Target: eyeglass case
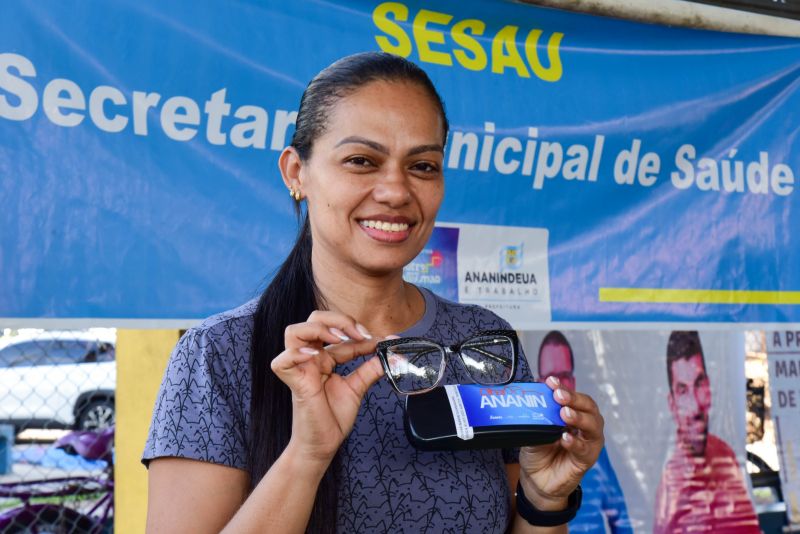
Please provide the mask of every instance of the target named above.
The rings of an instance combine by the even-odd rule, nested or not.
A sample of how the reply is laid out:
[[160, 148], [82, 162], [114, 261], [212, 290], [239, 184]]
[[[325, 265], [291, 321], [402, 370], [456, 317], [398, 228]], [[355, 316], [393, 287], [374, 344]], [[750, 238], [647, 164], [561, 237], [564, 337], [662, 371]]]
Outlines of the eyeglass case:
[[405, 427], [408, 438], [412, 445], [421, 450], [445, 450], [507, 448], [545, 444], [557, 441], [567, 426], [559, 415], [560, 405], [556, 403], [551, 390], [545, 384], [516, 382], [501, 386], [486, 386], [474, 384], [450, 385], [436, 388], [428, 393], [407, 396], [405, 407]]

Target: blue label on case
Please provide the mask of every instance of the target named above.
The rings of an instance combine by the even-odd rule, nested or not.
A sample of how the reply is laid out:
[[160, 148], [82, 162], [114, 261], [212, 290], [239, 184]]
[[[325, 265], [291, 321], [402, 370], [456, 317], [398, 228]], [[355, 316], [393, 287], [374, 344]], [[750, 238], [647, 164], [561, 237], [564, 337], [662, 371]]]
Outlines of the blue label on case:
[[546, 384], [516, 382], [503, 386], [485, 386], [474, 384], [462, 384], [457, 386], [466, 414], [470, 427], [533, 424], [567, 426], [558, 413], [561, 406], [554, 400], [553, 393]]

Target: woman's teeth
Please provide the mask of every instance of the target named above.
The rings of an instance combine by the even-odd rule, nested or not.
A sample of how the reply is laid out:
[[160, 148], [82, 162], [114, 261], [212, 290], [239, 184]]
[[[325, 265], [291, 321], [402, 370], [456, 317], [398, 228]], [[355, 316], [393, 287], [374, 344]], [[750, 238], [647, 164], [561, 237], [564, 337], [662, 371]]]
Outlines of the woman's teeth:
[[364, 220], [358, 223], [365, 227], [370, 228], [377, 229], [382, 231], [391, 232], [401, 232], [406, 231], [409, 227], [409, 225], [405, 223], [392, 223], [381, 221], [368, 220]]

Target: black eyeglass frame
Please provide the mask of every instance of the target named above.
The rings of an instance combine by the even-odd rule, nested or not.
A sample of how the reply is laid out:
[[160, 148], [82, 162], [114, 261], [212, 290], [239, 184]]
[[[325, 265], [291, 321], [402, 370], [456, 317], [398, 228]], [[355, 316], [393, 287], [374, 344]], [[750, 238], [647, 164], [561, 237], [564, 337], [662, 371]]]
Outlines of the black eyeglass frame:
[[[403, 395], [415, 395], [429, 392], [437, 387], [443, 379], [447, 364], [447, 360], [454, 354], [458, 354], [461, 363], [470, 379], [476, 384], [490, 386], [498, 386], [505, 385], [513, 381], [518, 366], [519, 350], [519, 341], [516, 331], [508, 329], [497, 329], [495, 330], [485, 330], [476, 332], [457, 344], [447, 346], [430, 339], [421, 337], [409, 337], [386, 340], [379, 342], [376, 347], [376, 352], [392, 387], [399, 393]], [[390, 369], [387, 352], [392, 347], [413, 342], [424, 342], [435, 346], [444, 354], [437, 379], [432, 386], [417, 391], [407, 392], [400, 389]], [[509, 338], [512, 348], [512, 359], [510, 376], [507, 380], [497, 383], [481, 383], [475, 379], [464, 361], [464, 356], [461, 349], [468, 345], [474, 339], [489, 336], [503, 336]], [[487, 356], [491, 358], [498, 358], [490, 352]], [[428, 352], [422, 352], [418, 357]]]

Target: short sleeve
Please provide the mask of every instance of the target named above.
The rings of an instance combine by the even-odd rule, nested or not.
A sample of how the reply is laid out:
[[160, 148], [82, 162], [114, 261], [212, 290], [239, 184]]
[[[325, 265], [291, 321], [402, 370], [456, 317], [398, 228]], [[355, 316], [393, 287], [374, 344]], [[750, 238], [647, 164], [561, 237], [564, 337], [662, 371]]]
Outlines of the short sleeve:
[[241, 376], [241, 365], [247, 365], [247, 358], [231, 358], [231, 350], [220, 351], [221, 339], [217, 339], [207, 330], [188, 330], [179, 341], [172, 353], [156, 400], [149, 433], [141, 461], [147, 466], [150, 460], [159, 457], [179, 457], [204, 461], [241, 469], [246, 467], [245, 444], [246, 429], [243, 404], [245, 395], [237, 378]]

